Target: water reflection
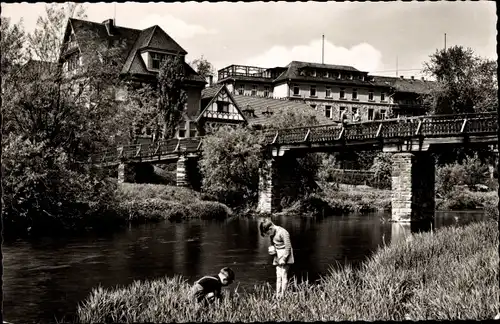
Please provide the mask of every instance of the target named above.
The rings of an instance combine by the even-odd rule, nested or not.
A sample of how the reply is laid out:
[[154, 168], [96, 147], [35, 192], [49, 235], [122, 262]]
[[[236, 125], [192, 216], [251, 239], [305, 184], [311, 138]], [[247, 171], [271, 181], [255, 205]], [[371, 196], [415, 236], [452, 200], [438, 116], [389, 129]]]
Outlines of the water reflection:
[[[191, 282], [205, 274], [214, 274], [224, 266], [231, 266], [236, 273], [236, 282], [231, 288], [238, 286], [240, 292], [251, 290], [254, 284], [265, 282], [273, 283], [275, 279], [275, 270], [267, 250], [269, 238], [259, 236], [257, 219], [237, 218], [226, 222], [196, 221], [185, 223], [165, 223], [135, 227], [113, 235], [72, 238], [53, 238], [27, 242], [4, 243], [3, 249], [4, 255], [4, 318], [10, 322], [52, 322], [65, 316], [69, 319], [76, 309], [76, 304], [86, 298], [93, 287], [100, 285], [106, 288], [129, 284], [134, 281], [182, 274]], [[340, 267], [346, 264], [357, 266], [381, 246], [396, 241], [406, 240], [413, 233], [451, 225], [458, 226], [483, 218], [482, 213], [437, 213], [434, 223], [426, 226], [380, 222], [381, 215], [353, 215], [321, 219], [290, 217], [285, 216], [272, 219], [277, 224], [283, 226], [290, 232], [295, 255], [295, 263], [291, 272], [298, 277], [313, 281], [326, 274], [331, 267]]]

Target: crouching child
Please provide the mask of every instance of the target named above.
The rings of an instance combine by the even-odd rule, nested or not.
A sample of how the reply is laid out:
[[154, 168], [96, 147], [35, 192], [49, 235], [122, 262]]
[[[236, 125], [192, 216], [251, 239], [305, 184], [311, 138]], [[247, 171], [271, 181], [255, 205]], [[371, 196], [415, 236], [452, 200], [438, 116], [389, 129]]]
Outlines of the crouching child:
[[228, 267], [223, 267], [217, 275], [213, 276], [205, 276], [196, 281], [193, 285], [191, 293], [195, 301], [207, 305], [212, 303], [216, 300], [220, 300], [222, 297], [222, 287], [230, 285], [235, 279], [235, 275], [232, 269]]

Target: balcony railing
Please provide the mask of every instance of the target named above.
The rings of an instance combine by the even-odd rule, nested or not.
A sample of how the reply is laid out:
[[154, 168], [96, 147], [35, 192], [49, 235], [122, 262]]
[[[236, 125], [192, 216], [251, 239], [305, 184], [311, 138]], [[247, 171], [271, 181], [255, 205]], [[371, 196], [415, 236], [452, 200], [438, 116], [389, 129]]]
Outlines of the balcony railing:
[[218, 78], [219, 80], [230, 77], [237, 76], [253, 77], [260, 78], [267, 78], [271, 79], [272, 77], [270, 72], [265, 68], [255, 67], [251, 66], [237, 65], [231, 65], [218, 71]]

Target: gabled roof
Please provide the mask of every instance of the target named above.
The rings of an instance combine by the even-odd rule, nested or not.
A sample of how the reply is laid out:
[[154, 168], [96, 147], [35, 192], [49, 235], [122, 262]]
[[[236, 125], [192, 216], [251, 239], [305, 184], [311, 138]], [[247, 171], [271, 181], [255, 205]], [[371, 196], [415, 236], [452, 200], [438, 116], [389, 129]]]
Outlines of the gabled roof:
[[[148, 70], [140, 54], [141, 50], [149, 49], [181, 54], [183, 55], [188, 53], [157, 25], [141, 30], [117, 26], [113, 26], [111, 36], [108, 32], [104, 23], [99, 23], [78, 19], [70, 18], [65, 32], [64, 41], [66, 41], [70, 34], [72, 29], [75, 33], [76, 39], [82, 53], [91, 49], [86, 47], [84, 42], [78, 42], [78, 37], [82, 38], [86, 33], [91, 32], [93, 45], [116, 46], [121, 49], [118, 59], [118, 64], [121, 74], [132, 74], [150, 76], [155, 76], [156, 74]], [[187, 80], [192, 81], [206, 83], [205, 79], [197, 73], [185, 62], [184, 67]]]
[[430, 81], [418, 79], [413, 79], [393, 77], [379, 76], [373, 76], [373, 83], [378, 86], [390, 86], [394, 91], [399, 92], [415, 93], [420, 94], [425, 94], [430, 92], [435, 85], [435, 81]]
[[211, 99], [206, 106], [202, 108], [201, 112], [197, 115], [196, 121], [197, 121], [202, 117], [204, 113], [213, 103], [221, 92], [226, 92], [226, 93], [231, 101], [238, 112], [243, 118], [245, 122], [249, 122], [248, 121], [246, 117], [242, 112], [240, 109], [238, 104], [231, 93], [230, 92], [225, 85], [219, 85], [217, 86], [209, 87], [202, 90], [202, 99], [206, 99], [211, 98]]
[[250, 125], [262, 125], [264, 126], [270, 123], [268, 112], [275, 112], [282, 109], [313, 111], [316, 112], [316, 116], [320, 124], [330, 124], [334, 122], [321, 113], [316, 111], [309, 105], [304, 102], [300, 101], [281, 99], [277, 99], [265, 97], [253, 96], [234, 94], [233, 96], [242, 111], [249, 109], [254, 111], [254, 114], [253, 118], [247, 118]]
[[[363, 72], [356, 69], [354, 67], [341, 65], [324, 64], [296, 61], [291, 61], [286, 67], [288, 69], [275, 79], [274, 82], [291, 79], [306, 80], [317, 81], [323, 79], [319, 76], [315, 77], [311, 77], [306, 75], [301, 75], [300, 71], [305, 68], [312, 68], [320, 70], [332, 70], [352, 72], [363, 73]], [[324, 78], [325, 80], [332, 81], [328, 78]]]

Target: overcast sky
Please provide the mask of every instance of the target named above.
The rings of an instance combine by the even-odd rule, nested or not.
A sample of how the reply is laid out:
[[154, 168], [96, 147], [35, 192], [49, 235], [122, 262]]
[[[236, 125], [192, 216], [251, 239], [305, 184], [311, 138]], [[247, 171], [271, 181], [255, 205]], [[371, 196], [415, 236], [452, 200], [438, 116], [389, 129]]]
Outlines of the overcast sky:
[[[496, 19], [495, 3], [487, 1], [475, 2], [381, 2], [377, 3], [351, 2], [321, 2], [221, 3], [120, 3], [115, 5], [111, 3], [86, 4], [88, 20], [99, 22], [115, 16], [117, 25], [142, 29], [158, 24], [189, 53], [187, 59], [192, 60], [202, 55], [219, 69], [232, 64], [244, 64], [266, 67], [283, 66], [294, 60], [321, 63], [321, 52], [322, 34], [325, 35], [325, 63], [350, 65], [362, 70], [381, 75], [395, 75], [396, 60], [400, 75], [414, 75], [418, 77], [424, 61], [439, 48], [444, 48], [444, 34], [447, 33], [447, 46], [460, 45], [472, 48], [477, 55], [496, 60]], [[44, 3], [2, 4], [2, 16], [11, 17], [13, 23], [22, 19], [26, 30], [31, 31], [35, 28], [37, 16], [44, 15]]]

